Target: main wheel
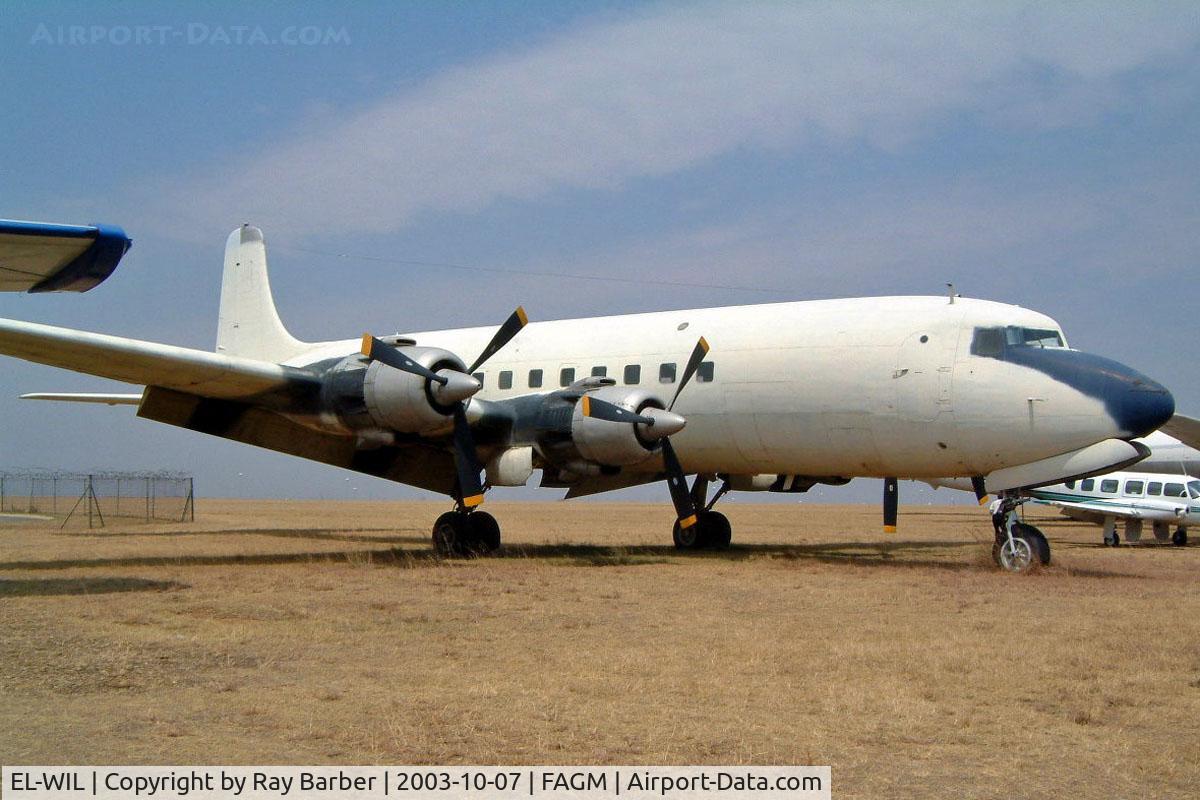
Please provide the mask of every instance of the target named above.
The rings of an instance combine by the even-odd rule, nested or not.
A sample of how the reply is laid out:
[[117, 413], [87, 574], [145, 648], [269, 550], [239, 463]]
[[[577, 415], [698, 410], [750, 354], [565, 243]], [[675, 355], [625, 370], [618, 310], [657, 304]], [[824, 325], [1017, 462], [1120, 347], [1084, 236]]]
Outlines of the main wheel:
[[1171, 540], [1173, 545], [1181, 547], [1186, 546], [1188, 541], [1188, 537], [1186, 529], [1179, 527], [1173, 534]]
[[699, 524], [702, 528], [702, 540], [705, 546], [717, 550], [725, 550], [730, 546], [732, 535], [731, 526], [726, 516], [720, 512], [712, 511], [704, 511], [699, 514]]
[[1110, 534], [1105, 534], [1103, 540], [1106, 547], [1117, 547], [1120, 543], [1120, 536], [1114, 531]]
[[449, 558], [463, 555], [471, 537], [468, 515], [455, 511], [450, 511], [439, 516], [432, 529], [432, 539], [435, 552], [439, 556]]
[[472, 554], [482, 555], [495, 551], [501, 546], [501, 533], [499, 525], [493, 516], [486, 512], [476, 511], [466, 516], [470, 533], [468, 550]]
[[1003, 543], [996, 542], [993, 547], [993, 559], [1005, 570], [1016, 573], [1029, 571], [1037, 563], [1034, 548], [1027, 539], [1015, 536], [1010, 540], [1006, 539]]
[[697, 522], [686, 528], [681, 527], [679, 520], [676, 520], [673, 527], [673, 540], [674, 544], [677, 549], [697, 549], [703, 546], [703, 534], [701, 522], [698, 515]]
[[1040, 565], [1045, 566], [1050, 564], [1051, 557], [1050, 546], [1044, 534], [1036, 527], [1023, 523], [1015, 523], [1014, 528], [1014, 535], [1019, 536], [1029, 542]]

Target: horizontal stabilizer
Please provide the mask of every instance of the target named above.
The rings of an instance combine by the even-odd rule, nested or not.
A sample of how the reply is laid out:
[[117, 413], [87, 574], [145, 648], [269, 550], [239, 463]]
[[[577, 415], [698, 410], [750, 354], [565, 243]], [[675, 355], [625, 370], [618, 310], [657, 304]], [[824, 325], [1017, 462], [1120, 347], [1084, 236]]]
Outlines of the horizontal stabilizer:
[[81, 226], [7, 220], [0, 220], [0, 291], [13, 292], [24, 291], [35, 292], [68, 291], [83, 292], [95, 287], [111, 275], [132, 243], [121, 228], [107, 225]]
[[102, 404], [113, 405], [138, 405], [141, 401], [143, 395], [139, 393], [118, 393], [114, 394], [102, 393], [28, 393], [20, 396], [20, 399]]
[[1200, 449], [1200, 419], [1193, 418], [1178, 414], [1174, 414], [1160, 429], [1192, 448]]
[[283, 389], [302, 389], [316, 384], [318, 378], [310, 372], [273, 363], [144, 341], [32, 323], [0, 319], [0, 353], [39, 363], [129, 383], [167, 387], [206, 397], [223, 398], [247, 398]]

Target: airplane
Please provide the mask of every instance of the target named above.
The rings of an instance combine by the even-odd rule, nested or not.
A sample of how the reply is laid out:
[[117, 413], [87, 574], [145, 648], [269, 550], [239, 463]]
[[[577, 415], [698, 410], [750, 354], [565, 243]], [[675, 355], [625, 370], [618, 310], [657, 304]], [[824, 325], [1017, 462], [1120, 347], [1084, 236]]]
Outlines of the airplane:
[[72, 291], [86, 292], [98, 285], [110, 276], [133, 243], [120, 227], [105, 225], [82, 226], [0, 219], [0, 292], [25, 291], [31, 293]]
[[[1130, 467], [1130, 471], [1139, 472], [1166, 472], [1185, 473], [1193, 477], [1200, 477], [1200, 451], [1171, 435], [1163, 428], [1139, 440], [1150, 449], [1150, 456]], [[1193, 441], [1200, 436], [1200, 422], [1193, 420], [1190, 432], [1179, 431], [1181, 436], [1187, 436]], [[1177, 414], [1168, 424], [1172, 426], [1180, 425], [1184, 418]]]
[[[295, 340], [277, 315], [269, 285], [265, 242], [261, 230], [245, 224], [227, 239], [215, 353], [14, 320], [0, 320], [0, 354], [144, 386], [140, 394], [80, 397], [93, 402], [136, 403], [140, 417], [397, 481], [447, 495], [455, 505], [432, 526], [433, 547], [445, 557], [479, 555], [500, 547], [500, 526], [480, 505], [491, 488], [524, 485], [541, 469], [541, 486], [565, 489], [569, 498], [665, 480], [674, 506], [673, 542], [681, 549], [730, 546], [729, 519], [712, 507], [728, 490], [801, 492], [819, 483], [842, 484], [854, 477], [969, 475], [990, 491], [1003, 493], [1125, 467], [1147, 455], [1145, 446], [1130, 443], [1172, 419], [1175, 400], [1166, 388], [1128, 366], [1069, 348], [1060, 326], [1048, 316], [1013, 305], [959, 297], [872, 297], [697, 309], [530, 323], [520, 307], [502, 325], [313, 343]], [[1049, 547], [1036, 529], [1015, 535], [1009, 525], [1000, 566], [1019, 572]]]
[[[1070, 480], [1057, 484], [1031, 489], [1027, 493], [1033, 502], [1059, 508], [1067, 517], [1103, 524], [1103, 541], [1108, 546], [1116, 547], [1121, 543], [1116, 528], [1117, 518], [1124, 519], [1125, 540], [1132, 542], [1140, 541], [1144, 521], [1150, 521], [1155, 538], [1161, 542], [1171, 541], [1175, 546], [1186, 546], [1188, 539], [1187, 530], [1190, 525], [1200, 524], [1200, 480], [1176, 473], [1155, 473], [1120, 471], [1081, 480]], [[1173, 534], [1169, 529], [1173, 523], [1177, 527]]]

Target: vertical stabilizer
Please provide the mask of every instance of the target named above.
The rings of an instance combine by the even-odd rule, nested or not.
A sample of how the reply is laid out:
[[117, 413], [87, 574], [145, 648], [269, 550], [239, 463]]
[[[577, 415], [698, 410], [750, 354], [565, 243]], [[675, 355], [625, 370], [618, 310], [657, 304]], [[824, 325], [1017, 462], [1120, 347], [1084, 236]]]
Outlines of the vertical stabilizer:
[[247, 225], [231, 232], [226, 244], [216, 347], [217, 352], [278, 363], [285, 361], [303, 352], [308, 345], [293, 338], [285, 328], [276, 311], [269, 284], [265, 243], [261, 229]]

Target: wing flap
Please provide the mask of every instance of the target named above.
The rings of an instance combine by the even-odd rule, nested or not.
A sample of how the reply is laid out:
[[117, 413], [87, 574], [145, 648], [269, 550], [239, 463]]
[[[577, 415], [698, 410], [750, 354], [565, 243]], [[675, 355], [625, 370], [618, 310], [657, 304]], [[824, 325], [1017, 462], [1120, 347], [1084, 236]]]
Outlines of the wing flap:
[[161, 386], [214, 398], [245, 398], [282, 389], [308, 387], [316, 384], [317, 376], [305, 370], [244, 358], [138, 340], [32, 323], [0, 319], [0, 353], [39, 363], [134, 384]]

